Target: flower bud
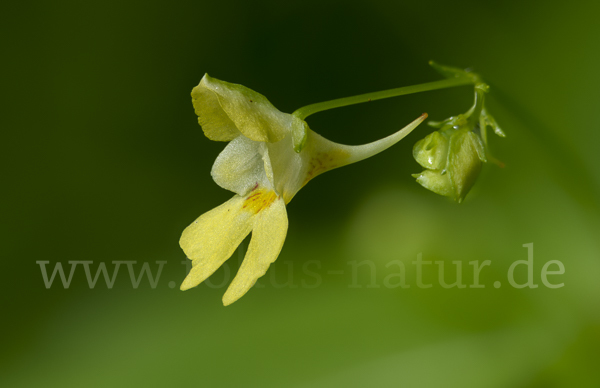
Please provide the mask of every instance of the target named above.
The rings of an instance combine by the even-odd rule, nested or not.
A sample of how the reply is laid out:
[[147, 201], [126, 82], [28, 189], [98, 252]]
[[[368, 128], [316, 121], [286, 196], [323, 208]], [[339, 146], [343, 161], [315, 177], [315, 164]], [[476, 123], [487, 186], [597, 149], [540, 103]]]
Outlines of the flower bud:
[[449, 197], [458, 202], [462, 202], [474, 184], [481, 170], [482, 163], [487, 162], [485, 144], [487, 139], [485, 135], [486, 127], [490, 125], [499, 136], [504, 136], [504, 134], [483, 106], [484, 94], [488, 89], [487, 85], [479, 83], [475, 87], [475, 102], [469, 111], [464, 114], [449, 118], [441, 122], [430, 122], [429, 125], [440, 128], [415, 144], [413, 151], [413, 157], [425, 170], [418, 174], [412, 174], [420, 185], [438, 194]]
[[460, 203], [465, 197], [475, 182], [481, 168], [482, 162], [486, 162], [484, 149], [481, 139], [467, 128], [461, 129], [450, 128], [446, 130], [435, 131], [414, 145], [413, 154], [418, 163], [427, 169], [421, 173], [413, 175], [422, 186], [438, 194], [450, 197]]

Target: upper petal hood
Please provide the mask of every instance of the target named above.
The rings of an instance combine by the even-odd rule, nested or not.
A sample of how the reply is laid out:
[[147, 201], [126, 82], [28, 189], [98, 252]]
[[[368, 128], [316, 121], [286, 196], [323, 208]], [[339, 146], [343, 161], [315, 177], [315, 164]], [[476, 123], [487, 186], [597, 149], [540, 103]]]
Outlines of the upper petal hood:
[[200, 124], [205, 134], [209, 139], [219, 141], [229, 141], [242, 134], [252, 140], [264, 142], [275, 142], [283, 139], [290, 130], [293, 116], [278, 111], [263, 95], [241, 85], [221, 81], [211, 77], [206, 74], [198, 85], [192, 91], [193, 104]]

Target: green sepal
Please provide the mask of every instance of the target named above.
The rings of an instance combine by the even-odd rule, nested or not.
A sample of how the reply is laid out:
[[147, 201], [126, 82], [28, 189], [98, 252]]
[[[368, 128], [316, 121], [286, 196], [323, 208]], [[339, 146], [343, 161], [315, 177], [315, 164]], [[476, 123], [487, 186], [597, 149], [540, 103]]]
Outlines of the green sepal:
[[454, 192], [452, 184], [449, 175], [444, 173], [438, 170], [424, 170], [423, 172], [416, 174], [411, 174], [416, 180], [417, 182], [427, 189], [437, 194], [449, 197], [454, 198]]
[[485, 108], [483, 108], [481, 113], [480, 120], [480, 127], [482, 131], [486, 129], [488, 126], [492, 128], [495, 134], [501, 137], [506, 137], [505, 133], [502, 130], [499, 126], [494, 118], [487, 112]]
[[292, 122], [292, 127], [291, 131], [293, 147], [296, 153], [300, 153], [304, 147], [306, 142], [309, 128], [306, 122], [300, 119], [295, 116], [291, 116], [293, 117]]
[[463, 129], [455, 132], [451, 138], [450, 143], [447, 171], [450, 179], [453, 192], [453, 199], [460, 203], [462, 202], [474, 184], [481, 170], [482, 162], [485, 162], [485, 153], [480, 138], [472, 132], [467, 129]]
[[435, 170], [443, 169], [446, 164], [449, 145], [449, 138], [440, 131], [436, 131], [428, 135], [423, 139], [417, 142], [413, 148], [413, 157], [423, 168]]

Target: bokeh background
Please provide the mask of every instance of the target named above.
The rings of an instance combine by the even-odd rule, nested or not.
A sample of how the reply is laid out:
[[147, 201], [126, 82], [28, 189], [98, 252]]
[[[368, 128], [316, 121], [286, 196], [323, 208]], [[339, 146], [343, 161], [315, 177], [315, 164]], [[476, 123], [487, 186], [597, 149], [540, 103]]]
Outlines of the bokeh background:
[[[263, 387], [600, 387], [600, 294], [599, 195], [600, 189], [598, 105], [600, 98], [600, 6], [595, 1], [368, 1], [120, 1], [86, 2], [63, 0], [3, 4], [2, 43], [2, 198], [0, 387], [258, 386]], [[487, 166], [464, 204], [457, 205], [420, 187], [410, 175], [421, 170], [410, 154], [413, 144], [432, 130], [423, 125], [390, 150], [364, 162], [322, 175], [303, 189], [288, 207], [290, 227], [283, 251], [260, 284], [234, 305], [224, 308], [220, 300], [248, 242], [205, 284], [184, 293], [177, 289], [185, 274], [184, 256], [177, 243], [182, 230], [198, 216], [232, 196], [212, 181], [209, 168], [224, 145], [204, 138], [191, 105], [190, 92], [204, 73], [249, 87], [267, 96], [276, 107], [287, 113], [312, 102], [441, 79], [427, 64], [429, 60], [477, 70], [491, 86], [488, 107], [505, 131], [508, 138], [490, 137], [492, 151], [507, 167]], [[472, 103], [472, 89], [460, 87], [319, 113], [307, 119], [313, 130], [335, 141], [353, 145], [373, 141], [394, 132], [425, 111], [434, 121], [466, 111]], [[136, 272], [147, 262], [155, 275], [160, 261], [166, 262], [155, 289], [145, 278], [135, 290], [124, 265], [110, 290], [102, 280], [91, 290], [80, 266], [67, 290], [58, 280], [46, 290], [37, 260], [53, 264], [77, 260], [93, 261], [92, 271], [102, 262], [112, 271], [112, 261], [135, 261]], [[420, 252], [425, 260], [445, 261], [448, 282], [453, 278], [451, 261], [462, 261], [465, 283], [471, 284], [470, 260], [492, 260], [480, 277], [486, 289], [443, 289], [437, 281], [437, 267], [426, 267], [424, 278], [435, 286], [427, 290], [415, 287], [413, 262]], [[534, 243], [534, 290], [508, 287], [506, 271], [513, 261], [527, 259], [526, 243]], [[561, 260], [566, 274], [548, 279], [565, 287], [551, 290], [540, 284], [540, 269], [548, 260]], [[382, 282], [398, 268], [388, 264], [397, 259], [407, 264], [409, 289], [389, 288]], [[366, 267], [353, 280], [350, 262], [365, 260], [375, 263], [376, 288]]]

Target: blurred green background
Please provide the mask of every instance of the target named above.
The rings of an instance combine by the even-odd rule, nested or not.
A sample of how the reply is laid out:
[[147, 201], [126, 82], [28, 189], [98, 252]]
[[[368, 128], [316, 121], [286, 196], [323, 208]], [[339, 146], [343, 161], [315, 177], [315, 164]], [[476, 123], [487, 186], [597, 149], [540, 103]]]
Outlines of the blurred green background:
[[[600, 294], [599, 195], [600, 188], [598, 106], [600, 99], [600, 4], [593, 1], [478, 2], [425, 0], [405, 2], [281, 1], [39, 1], [4, 4], [2, 31], [2, 260], [2, 344], [0, 354], [0, 387], [258, 386], [263, 387], [600, 387]], [[288, 205], [289, 233], [281, 255], [257, 287], [230, 307], [222, 307], [223, 281], [235, 273], [244, 247], [205, 284], [184, 293], [177, 289], [186, 271], [178, 241], [181, 231], [198, 216], [232, 196], [212, 181], [209, 168], [224, 145], [206, 139], [197, 123], [189, 94], [205, 72], [223, 80], [242, 84], [264, 94], [278, 108], [287, 113], [312, 102], [441, 79], [427, 64], [428, 60], [477, 70], [491, 86], [488, 107], [507, 134], [506, 140], [490, 136], [492, 150], [507, 166], [503, 169], [488, 164], [464, 204], [457, 205], [420, 187], [409, 174], [422, 170], [410, 156], [413, 144], [433, 130], [423, 125], [390, 150], [367, 161], [325, 174], [312, 182]], [[425, 111], [434, 121], [467, 111], [472, 101], [472, 89], [463, 87], [409, 96], [316, 114], [307, 120], [313, 130], [335, 141], [354, 145], [376, 140], [397, 130]], [[158, 261], [167, 261], [155, 289], [145, 278], [135, 290], [124, 265], [110, 290], [102, 280], [91, 290], [80, 266], [67, 290], [58, 280], [46, 290], [37, 260], [64, 264], [76, 260], [93, 261], [92, 272], [103, 261], [112, 272], [112, 261], [136, 261], [136, 272], [147, 262], [155, 274]], [[437, 267], [429, 266], [423, 275], [433, 288], [416, 288], [412, 263], [420, 252], [425, 260], [446, 262], [446, 281], [454, 279], [452, 261], [462, 261], [465, 284], [471, 284], [470, 260], [492, 260], [480, 277], [486, 289], [443, 289], [437, 281]], [[526, 243], [534, 243], [535, 290], [509, 288], [505, 277], [511, 262], [527, 259]], [[548, 278], [565, 286], [554, 290], [540, 285], [540, 269], [548, 260], [561, 260], [566, 274]], [[409, 289], [389, 288], [382, 281], [398, 267], [385, 267], [397, 259], [407, 264]], [[350, 262], [374, 262], [377, 288], [370, 286], [371, 273], [366, 268], [353, 280]]]

